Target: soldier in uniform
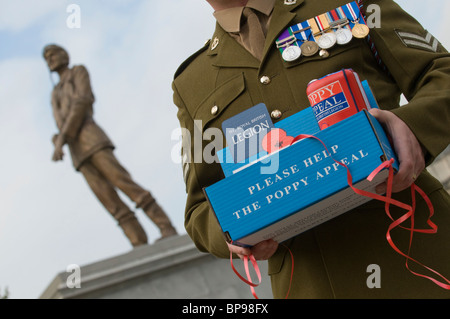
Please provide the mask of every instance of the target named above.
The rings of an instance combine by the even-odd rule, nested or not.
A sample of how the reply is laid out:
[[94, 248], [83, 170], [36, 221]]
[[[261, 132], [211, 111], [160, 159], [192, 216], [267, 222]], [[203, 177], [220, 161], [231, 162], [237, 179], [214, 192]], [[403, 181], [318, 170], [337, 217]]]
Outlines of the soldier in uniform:
[[84, 66], [80, 65], [69, 68], [69, 56], [66, 50], [57, 45], [49, 45], [44, 48], [43, 55], [51, 72], [58, 72], [60, 79], [59, 83], [54, 87], [51, 100], [53, 113], [59, 132], [53, 138], [54, 147], [53, 161], [59, 161], [63, 159], [63, 145], [68, 145], [75, 169], [81, 172], [91, 189], [100, 201], [118, 223], [133, 247], [146, 244], [148, 240], [146, 233], [128, 206], [121, 200], [116, 191], [116, 187], [124, 192], [131, 200], [135, 202], [137, 207], [142, 209], [161, 231], [162, 238], [175, 235], [176, 231], [164, 211], [149, 192], [133, 181], [129, 173], [118, 161], [113, 153], [114, 146], [106, 134], [96, 123], [93, 118], [93, 110], [94, 96], [92, 91], [88, 72]]
[[[440, 183], [427, 172], [426, 168], [450, 143], [450, 55], [434, 37], [392, 0], [361, 0], [362, 12], [373, 3], [381, 9], [380, 27], [370, 29], [370, 37], [383, 64], [375, 57], [373, 48], [366, 39], [355, 38], [350, 42], [310, 56], [303, 56], [292, 61], [283, 60], [275, 41], [286, 28], [346, 4], [351, 0], [207, 0], [213, 9], [217, 22], [212, 40], [180, 66], [173, 81], [174, 100], [180, 125], [193, 135], [196, 130], [204, 131], [211, 127], [220, 128], [223, 121], [259, 103], [265, 103], [275, 123], [309, 106], [305, 88], [310, 81], [345, 68], [351, 68], [371, 85], [380, 107], [370, 112], [382, 123], [390, 136], [399, 159], [400, 168], [393, 182], [394, 198], [405, 203], [411, 203], [410, 185], [414, 182], [427, 193], [434, 206], [433, 222], [440, 228], [436, 234], [416, 234], [410, 251], [412, 256], [444, 275], [450, 276], [450, 199]], [[195, 152], [195, 146], [186, 142], [184, 146], [184, 175], [188, 194], [185, 215], [186, 230], [200, 250], [224, 258], [229, 258], [230, 251], [241, 257], [252, 253], [256, 259], [267, 259], [274, 297], [284, 298], [291, 282], [290, 298], [450, 298], [450, 291], [430, 281], [411, 274], [405, 267], [405, 258], [396, 253], [385, 239], [390, 220], [385, 214], [384, 203], [374, 200], [297, 236], [280, 245], [272, 240], [265, 241], [249, 249], [226, 244], [218, 223], [201, 189], [224, 178], [220, 164], [189, 161], [189, 155]], [[424, 200], [417, 200], [415, 219], [417, 228], [427, 228], [428, 208]], [[371, 289], [367, 284], [369, 264], [380, 266], [381, 288]], [[407, 251], [410, 239], [408, 231], [397, 229], [392, 232], [392, 237], [401, 249]], [[432, 278], [434, 274], [410, 262], [411, 271], [423, 272]], [[290, 255], [285, 247], [292, 251], [295, 263], [292, 281]], [[409, 102], [406, 106], [399, 107], [402, 92]], [[401, 216], [404, 211], [391, 206], [393, 216]], [[387, 185], [381, 184], [376, 191], [383, 193]]]

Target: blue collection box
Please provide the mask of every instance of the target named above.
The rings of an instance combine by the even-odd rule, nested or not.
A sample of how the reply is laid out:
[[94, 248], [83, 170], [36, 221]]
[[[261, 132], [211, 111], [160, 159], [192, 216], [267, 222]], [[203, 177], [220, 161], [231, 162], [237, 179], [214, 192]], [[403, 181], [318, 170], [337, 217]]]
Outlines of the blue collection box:
[[[388, 175], [388, 169], [383, 169], [370, 183], [366, 178], [386, 160], [394, 159], [394, 169], [398, 169], [397, 160], [385, 132], [377, 120], [364, 110], [324, 130], [317, 132], [313, 135], [322, 140], [330, 152], [317, 140], [311, 138], [303, 139], [274, 153], [266, 155], [252, 163], [242, 166], [224, 179], [204, 189], [207, 198], [215, 214], [227, 241], [245, 247], [252, 246], [264, 240], [273, 239], [278, 242], [282, 242], [367, 202], [371, 199], [357, 194], [348, 186], [346, 168], [336, 163], [333, 158], [345, 164], [349, 167], [355, 187], [374, 193], [375, 186], [384, 181]], [[297, 121], [310, 120], [310, 112], [303, 111], [291, 116]]]

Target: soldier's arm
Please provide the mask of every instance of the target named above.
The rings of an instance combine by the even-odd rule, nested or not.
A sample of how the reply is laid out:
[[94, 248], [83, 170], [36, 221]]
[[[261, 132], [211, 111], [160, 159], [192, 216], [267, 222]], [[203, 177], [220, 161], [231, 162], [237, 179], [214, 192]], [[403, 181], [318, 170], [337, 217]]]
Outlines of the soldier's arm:
[[[204, 252], [208, 252], [218, 257], [223, 258], [229, 257], [229, 252], [220, 227], [213, 212], [212, 212], [201, 187], [197, 179], [196, 164], [193, 163], [192, 156], [186, 156], [183, 161], [183, 170], [186, 186], [187, 198], [185, 212], [185, 227], [187, 232], [199, 250]], [[175, 84], [173, 84], [174, 98], [174, 102], [178, 109], [177, 116], [180, 122], [180, 126], [190, 132], [190, 136], [194, 137], [194, 122], [179, 95]], [[194, 148], [194, 144], [191, 140], [189, 143], [183, 143], [183, 153], [189, 152], [193, 156]]]
[[390, 110], [409, 127], [426, 152], [426, 163], [430, 164], [450, 143], [450, 131], [448, 127], [450, 120], [450, 56], [440, 43], [412, 17], [404, 11], [392, 0], [363, 1], [365, 9], [371, 4], [378, 5], [381, 9], [380, 20], [380, 28], [372, 28], [370, 34], [383, 61], [386, 65], [390, 73], [402, 90], [409, 103], [405, 106]]

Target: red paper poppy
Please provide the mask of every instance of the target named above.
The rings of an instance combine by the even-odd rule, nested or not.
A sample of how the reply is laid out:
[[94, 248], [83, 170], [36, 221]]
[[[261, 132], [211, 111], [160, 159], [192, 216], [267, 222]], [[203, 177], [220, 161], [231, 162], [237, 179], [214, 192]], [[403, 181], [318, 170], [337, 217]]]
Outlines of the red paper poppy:
[[262, 147], [266, 152], [271, 153], [278, 150], [290, 145], [294, 139], [295, 138], [291, 136], [287, 136], [287, 133], [283, 130], [278, 128], [274, 128], [265, 135], [262, 142]]

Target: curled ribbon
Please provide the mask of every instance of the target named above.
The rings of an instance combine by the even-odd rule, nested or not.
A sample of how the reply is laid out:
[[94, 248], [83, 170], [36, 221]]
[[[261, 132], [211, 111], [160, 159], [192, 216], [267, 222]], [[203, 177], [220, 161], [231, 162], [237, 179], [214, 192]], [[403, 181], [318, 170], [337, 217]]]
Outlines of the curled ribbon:
[[[366, 179], [371, 182], [377, 174], [384, 169], [389, 169], [387, 184], [386, 196], [373, 193], [354, 187], [351, 173], [347, 165], [339, 161], [335, 160], [322, 140], [313, 135], [301, 134], [294, 138], [290, 145], [302, 139], [309, 138], [313, 138], [320, 142], [333, 160], [334, 162], [347, 169], [347, 181], [350, 188], [357, 194], [381, 201], [385, 203], [385, 212], [392, 222], [389, 226], [386, 234], [386, 238], [390, 246], [399, 254], [406, 258], [405, 266], [413, 275], [425, 278], [431, 281], [440, 287], [444, 289], [450, 290], [450, 281], [441, 274], [409, 256], [410, 254], [414, 233], [435, 234], [438, 228], [431, 220], [434, 213], [434, 208], [431, 201], [424, 191], [414, 183], [411, 186], [412, 205], [408, 205], [392, 198], [392, 185], [394, 174], [393, 165], [394, 159], [389, 160], [384, 162], [375, 169]], [[254, 289], [261, 283], [261, 274], [256, 260], [253, 255], [248, 256], [244, 256], [244, 263], [247, 279], [243, 278], [235, 268], [233, 264], [232, 255], [230, 251], [230, 262], [233, 270], [241, 280], [250, 286], [253, 296], [258, 299]], [[427, 222], [431, 229], [414, 229], [414, 217], [416, 206], [416, 191], [425, 201], [429, 210], [429, 214]], [[410, 237], [408, 251], [407, 253], [402, 252], [395, 244], [391, 236], [391, 231], [398, 227], [410, 231]], [[409, 266], [408, 261], [411, 261], [419, 265], [443, 279], [443, 282], [432, 277], [412, 271]], [[391, 204], [406, 210], [407, 212], [397, 219], [393, 218], [390, 212]], [[259, 279], [258, 285], [252, 282], [249, 271], [248, 264], [249, 258]], [[292, 263], [290, 281], [286, 299], [288, 298], [290, 291], [292, 282], [294, 266], [294, 258], [292, 252], [287, 246], [283, 245], [287, 248], [290, 254]], [[401, 225], [409, 219], [412, 226], [408, 228]]]
[[[428, 279], [440, 287], [445, 289], [450, 290], [450, 281], [439, 273], [416, 260], [410, 257], [410, 253], [414, 232], [418, 233], [433, 234], [437, 233], [437, 226], [430, 220], [434, 213], [434, 208], [431, 201], [424, 191], [414, 183], [411, 185], [412, 205], [408, 205], [392, 198], [392, 185], [394, 173], [392, 165], [394, 163], [394, 159], [384, 162], [371, 173], [366, 179], [372, 181], [375, 176], [383, 169], [389, 169], [389, 174], [387, 184], [386, 196], [371, 193], [357, 188], [353, 186], [352, 177], [348, 166], [341, 162], [334, 159], [323, 141], [313, 135], [301, 134], [294, 139], [291, 145], [300, 140], [306, 138], [314, 138], [320, 142], [333, 160], [338, 164], [346, 168], [347, 172], [347, 179], [349, 187], [357, 194], [381, 201], [385, 202], [385, 211], [388, 217], [393, 221], [389, 226], [386, 234], [386, 238], [390, 246], [398, 253], [406, 258], [406, 268], [414, 275]], [[416, 191], [425, 201], [429, 210], [429, 215], [426, 223], [432, 228], [429, 229], [414, 229], [414, 217], [416, 205]], [[406, 254], [399, 249], [395, 244], [391, 236], [391, 231], [398, 227], [411, 231], [408, 250]], [[443, 279], [444, 283], [432, 277], [412, 271], [409, 267], [408, 261], [411, 261], [423, 267]], [[408, 212], [395, 220], [390, 213], [390, 204], [406, 210]], [[401, 226], [407, 219], [411, 220], [411, 229]]]
[[[258, 265], [253, 253], [248, 256], [245, 255], [243, 261], [247, 279], [246, 279], [238, 272], [234, 266], [233, 261], [233, 255], [230, 250], [230, 261], [231, 267], [237, 276], [245, 283], [250, 286], [251, 292], [255, 299], [259, 299], [256, 293], [254, 288], [260, 285], [262, 281], [261, 278], [261, 272]], [[291, 271], [289, 285], [287, 293], [284, 299], [287, 299], [289, 295], [291, 287], [293, 275], [294, 267], [294, 258], [292, 252], [286, 245], [282, 245], [287, 249], [290, 254], [291, 260]], [[249, 259], [251, 262], [259, 281], [258, 283], [253, 283], [250, 274], [248, 263]]]

